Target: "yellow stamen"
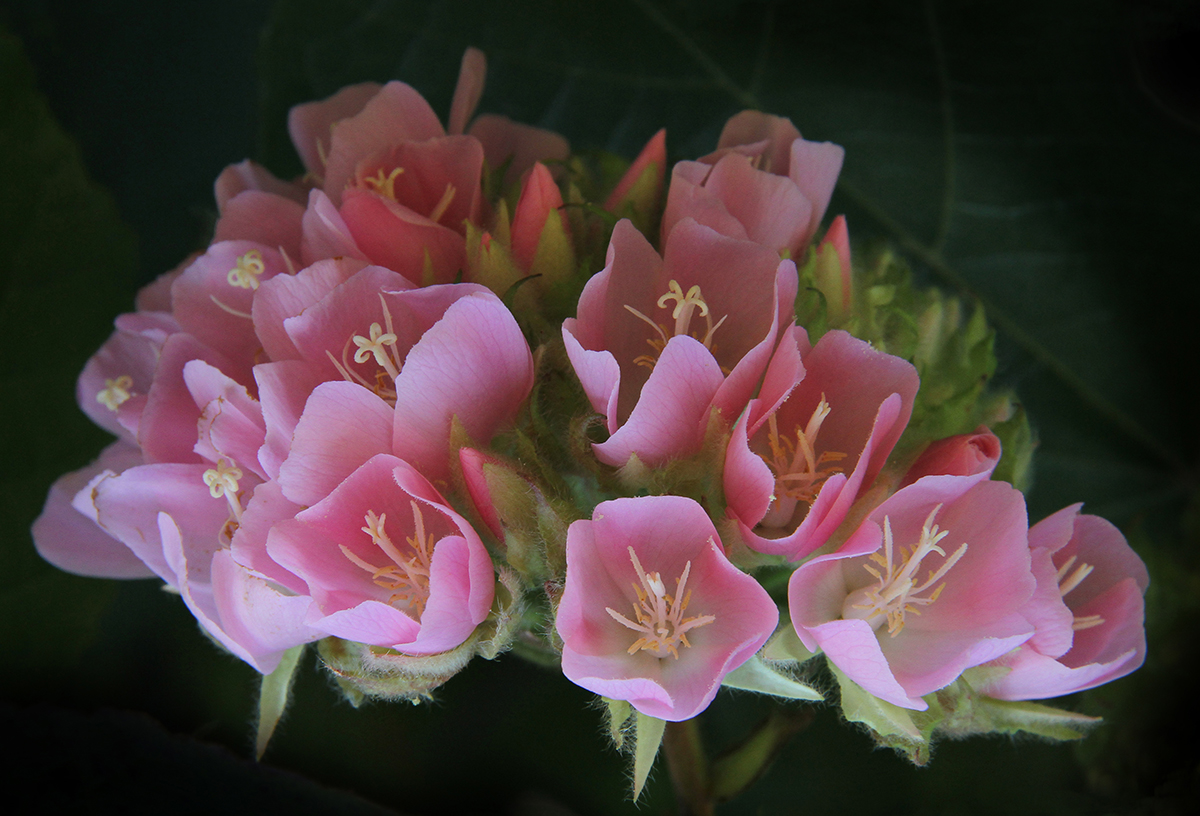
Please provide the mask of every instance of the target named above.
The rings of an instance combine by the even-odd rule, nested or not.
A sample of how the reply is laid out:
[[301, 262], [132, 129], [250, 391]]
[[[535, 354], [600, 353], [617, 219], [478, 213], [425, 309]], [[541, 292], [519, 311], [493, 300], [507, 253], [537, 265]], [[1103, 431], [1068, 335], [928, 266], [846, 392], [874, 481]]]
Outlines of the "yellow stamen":
[[682, 617], [691, 599], [691, 591], [685, 589], [692, 562], [687, 562], [677, 581], [675, 595], [669, 595], [659, 573], [648, 573], [642, 567], [632, 546], [628, 550], [639, 582], [632, 585], [639, 599], [633, 606], [636, 623], [610, 607], [604, 607], [607, 614], [619, 623], [641, 635], [628, 649], [630, 656], [641, 650], [652, 651], [656, 657], [663, 658], [669, 654], [678, 659], [680, 646], [691, 647], [686, 635], [690, 630], [715, 622], [715, 615]]
[[421, 510], [416, 501], [410, 501], [414, 519], [414, 534], [405, 539], [413, 555], [405, 556], [389, 537], [385, 529], [386, 513], [377, 514], [369, 510], [364, 517], [365, 525], [361, 529], [371, 537], [372, 543], [379, 547], [392, 563], [377, 567], [354, 553], [344, 545], [338, 546], [345, 557], [361, 569], [371, 574], [373, 583], [385, 589], [392, 590], [387, 603], [411, 606], [419, 619], [428, 601], [430, 566], [434, 544], [432, 537], [426, 534]]
[[259, 277], [265, 272], [265, 264], [260, 250], [251, 250], [238, 257], [235, 267], [228, 272], [227, 280], [230, 285], [239, 288], [247, 288], [255, 291], [259, 286]]
[[374, 192], [391, 199], [396, 202], [395, 187], [395, 179], [405, 171], [402, 167], [395, 167], [385, 178], [383, 168], [377, 170], [375, 176], [362, 179], [364, 184]]
[[114, 379], [105, 379], [105, 388], [97, 393], [96, 400], [111, 411], [116, 412], [121, 404], [131, 398], [133, 381], [129, 375], [121, 375]]
[[[880, 569], [864, 564], [864, 569], [876, 579], [877, 583], [850, 593], [843, 606], [843, 617], [866, 620], [874, 628], [879, 628], [886, 619], [888, 634], [893, 637], [904, 629], [906, 614], [920, 615], [920, 609], [935, 602], [947, 584], [942, 579], [967, 551], [968, 545], [964, 542], [949, 558], [938, 543], [948, 535], [948, 531], [941, 531], [932, 521], [943, 506], [939, 504], [930, 513], [924, 523], [919, 540], [910, 552], [902, 548], [898, 551], [902, 562], [898, 568], [894, 565], [893, 539], [889, 517], [884, 517], [884, 545], [882, 553], [876, 552], [870, 558]], [[916, 576], [922, 561], [935, 552], [945, 559], [939, 569], [930, 572], [923, 582], [917, 583]]]
[[[703, 297], [699, 285], [693, 285], [685, 294], [677, 280], [671, 279], [668, 284], [668, 292], [661, 296], [655, 304], [661, 309], [667, 309], [674, 300], [671, 317], [675, 322], [672, 335], [668, 336], [667, 327], [656, 322], [642, 312], [627, 304], [623, 307], [651, 327], [657, 336], [647, 339], [653, 353], [636, 357], [633, 362], [637, 365], [652, 369], [671, 337], [676, 336], [691, 336], [712, 351], [713, 334], [724, 322], [729, 315], [722, 316], [714, 325], [710, 313], [710, 309]], [[697, 313], [706, 320], [706, 331], [702, 337], [689, 334], [691, 319]]]
[[761, 456], [776, 476], [775, 499], [783, 497], [810, 504], [814, 501], [821, 488], [829, 478], [844, 469], [833, 464], [846, 458], [847, 453], [835, 451], [825, 451], [817, 455], [816, 450], [818, 436], [822, 426], [832, 410], [823, 393], [818, 405], [804, 428], [796, 427], [794, 443], [790, 438], [780, 436], [776, 415], [772, 414], [768, 420], [768, 441], [770, 456]]

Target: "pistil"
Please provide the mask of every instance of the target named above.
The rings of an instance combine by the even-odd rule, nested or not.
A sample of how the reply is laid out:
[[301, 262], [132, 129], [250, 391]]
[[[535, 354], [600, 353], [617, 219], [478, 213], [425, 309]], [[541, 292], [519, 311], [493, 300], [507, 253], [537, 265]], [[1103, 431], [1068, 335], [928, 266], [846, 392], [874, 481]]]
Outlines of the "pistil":
[[357, 555], [344, 545], [338, 545], [344, 556], [361, 569], [371, 574], [373, 583], [392, 592], [387, 603], [412, 606], [418, 619], [428, 602], [430, 567], [434, 544], [425, 531], [421, 510], [415, 501], [410, 501], [414, 522], [414, 534], [405, 539], [411, 554], [407, 556], [393, 543], [385, 529], [386, 513], [377, 514], [369, 510], [364, 517], [365, 525], [360, 529], [370, 536], [373, 544], [380, 548], [392, 563], [377, 567]]
[[[667, 327], [653, 320], [642, 312], [627, 304], [623, 307], [649, 325], [657, 336], [647, 339], [653, 353], [636, 357], [633, 363], [652, 369], [672, 336], [691, 336], [711, 351], [713, 336], [729, 315], [722, 316], [714, 325], [709, 307], [703, 297], [699, 285], [692, 285], [685, 294], [677, 280], [671, 279], [668, 284], [668, 292], [661, 296], [656, 303], [658, 309], [667, 309], [674, 300], [675, 304], [670, 316], [674, 323], [672, 335], [667, 336]], [[698, 314], [706, 320], [706, 330], [702, 337], [690, 334], [692, 317]]]

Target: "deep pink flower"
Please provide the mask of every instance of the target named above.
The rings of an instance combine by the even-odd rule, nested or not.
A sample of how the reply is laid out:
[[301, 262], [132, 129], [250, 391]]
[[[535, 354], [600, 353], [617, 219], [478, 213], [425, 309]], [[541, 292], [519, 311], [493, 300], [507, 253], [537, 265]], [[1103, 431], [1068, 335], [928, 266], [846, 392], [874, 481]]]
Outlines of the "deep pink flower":
[[1020, 492], [1003, 482], [979, 482], [969, 477], [929, 476], [902, 490], [880, 505], [835, 553], [814, 558], [797, 569], [789, 583], [789, 605], [793, 627], [808, 650], [820, 650], [852, 680], [873, 695], [901, 707], [924, 710], [928, 705], [920, 698], [949, 684], [964, 670], [991, 661], [1021, 645], [1033, 635], [1033, 627], [1019, 612], [1033, 594], [1036, 580], [1031, 572], [1024, 501]]
[[798, 327], [785, 334], [767, 372], [760, 394], [735, 425], [728, 449], [723, 476], [729, 515], [735, 520], [746, 544], [758, 551], [798, 560], [824, 544], [846, 515], [854, 501], [871, 485], [907, 424], [918, 387], [917, 370], [908, 362], [880, 351], [842, 331], [830, 331], [812, 348], [803, 329]]
[[1002, 454], [1000, 440], [985, 426], [980, 426], [974, 433], [957, 435], [935, 441], [926, 448], [906, 473], [900, 487], [907, 486], [928, 475], [948, 475], [973, 476], [981, 480], [989, 479]]
[[1142, 665], [1146, 649], [1143, 596], [1150, 581], [1146, 568], [1118, 530], [1103, 518], [1079, 513], [1081, 505], [1076, 504], [1059, 511], [1031, 528], [1029, 538], [1038, 591], [1022, 611], [1038, 630], [1024, 646], [996, 660], [993, 665], [1011, 670], [980, 688], [983, 693], [1003, 699], [1018, 700], [1052, 697], [1088, 689], [1127, 675]]
[[589, 280], [579, 301], [577, 318], [564, 321], [563, 336], [571, 362], [595, 410], [605, 416], [610, 438], [594, 447], [597, 457], [608, 465], [623, 466], [635, 453], [643, 463], [653, 465], [694, 452], [702, 438], [710, 408], [719, 408], [730, 421], [741, 412], [757, 387], [783, 327], [788, 323], [798, 283], [794, 264], [755, 243], [729, 238], [688, 219], [677, 225], [661, 258], [627, 219], [619, 222], [613, 233], [605, 268]]
[[696, 162], [679, 162], [673, 170], [662, 226], [663, 242], [681, 220], [690, 217], [729, 236], [751, 240], [788, 257], [798, 257], [817, 232], [842, 164], [844, 151], [839, 145], [804, 141], [789, 120], [747, 110], [728, 121], [721, 135], [717, 152]]
[[468, 48], [451, 108], [448, 134], [427, 102], [412, 87], [400, 82], [352, 86], [323, 101], [297, 106], [290, 114], [289, 125], [293, 139], [309, 171], [323, 189], [314, 192], [303, 220], [302, 255], [304, 264], [344, 254], [387, 266], [418, 284], [451, 282], [465, 267], [464, 222], [480, 223], [485, 212], [481, 181], [485, 162], [495, 169], [508, 162], [507, 179], [513, 182], [537, 162], [566, 159], [567, 142], [555, 134], [514, 123], [502, 117], [480, 117], [466, 134], [464, 130], [482, 93], [486, 64], [481, 52]]
[[709, 705], [725, 676], [756, 653], [776, 627], [779, 612], [761, 584], [732, 565], [724, 555], [715, 529], [699, 503], [675, 495], [612, 500], [596, 506], [592, 519], [576, 521], [568, 530], [566, 584], [556, 618], [556, 627], [563, 640], [562, 669], [568, 680], [611, 699], [627, 700], [642, 713], [668, 721], [689, 720]]
[[468, 522], [452, 510], [436, 490], [406, 462], [389, 455], [377, 455], [358, 468], [321, 501], [271, 528], [267, 545], [271, 558], [306, 582], [314, 602], [307, 623], [322, 632], [358, 642], [393, 648], [408, 654], [430, 654], [447, 651], [461, 644], [487, 616], [495, 590], [492, 564], [484, 546]]

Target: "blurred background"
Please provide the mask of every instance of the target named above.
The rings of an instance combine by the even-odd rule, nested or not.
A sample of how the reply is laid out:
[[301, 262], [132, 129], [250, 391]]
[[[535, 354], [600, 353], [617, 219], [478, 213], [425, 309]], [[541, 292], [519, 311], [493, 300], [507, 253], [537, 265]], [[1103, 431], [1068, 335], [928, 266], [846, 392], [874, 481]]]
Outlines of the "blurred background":
[[[983, 301], [998, 332], [997, 387], [1016, 389], [1040, 441], [1029, 499], [1031, 522], [1075, 501], [1117, 523], [1150, 566], [1148, 663], [1135, 675], [1058, 703], [1107, 722], [1078, 745], [998, 738], [939, 743], [928, 768], [915, 769], [822, 706], [762, 780], [720, 813], [830, 812], [1036, 813], [1185, 812], [1197, 792], [1196, 708], [1200, 558], [1196, 498], [1200, 384], [1198, 237], [1200, 233], [1200, 11], [1184, 0], [1060, 0], [1008, 3], [720, 0], [614, 0], [589, 3], [383, 0], [214, 0], [204, 3], [7, 1], [0, 5], [0, 454], [0, 729], [20, 756], [1, 765], [8, 792], [35, 792], [34, 812], [265, 812], [590, 814], [675, 811], [666, 770], [659, 767], [640, 806], [627, 801], [626, 761], [607, 744], [593, 698], [555, 673], [509, 657], [475, 661], [427, 706], [346, 704], [308, 655], [290, 709], [261, 765], [252, 761], [257, 674], [209, 643], [181, 604], [149, 581], [123, 583], [66, 576], [38, 559], [27, 532], [54, 477], [88, 463], [108, 440], [74, 406], [74, 379], [142, 285], [206, 244], [215, 213], [211, 184], [224, 165], [252, 156], [285, 178], [301, 170], [284, 128], [287, 108], [365, 79], [404, 79], [446, 114], [463, 50], [471, 44], [487, 52], [490, 74], [480, 109], [563, 132], [575, 146], [632, 155], [663, 125], [672, 161], [709, 153], [726, 118], [748, 106], [791, 117], [806, 138], [842, 143], [848, 156], [830, 214], [847, 213], [855, 248], [886, 241], [907, 258], [922, 281]], [[759, 699], [724, 693], [703, 717], [704, 737], [714, 751], [735, 742], [769, 711]]]

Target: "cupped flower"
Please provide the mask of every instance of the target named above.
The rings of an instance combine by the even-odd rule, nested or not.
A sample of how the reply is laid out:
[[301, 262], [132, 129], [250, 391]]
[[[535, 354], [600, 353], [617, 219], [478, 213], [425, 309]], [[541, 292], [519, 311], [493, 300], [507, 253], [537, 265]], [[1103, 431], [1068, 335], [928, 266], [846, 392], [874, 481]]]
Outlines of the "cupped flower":
[[449, 134], [420, 93], [404, 83], [366, 84], [345, 89], [327, 100], [298, 106], [290, 113], [289, 126], [295, 143], [320, 191], [314, 191], [303, 219], [302, 254], [305, 264], [340, 254], [360, 257], [391, 268], [416, 283], [445, 283], [454, 280], [466, 266], [465, 223], [481, 224], [486, 208], [482, 188], [485, 161], [492, 169], [507, 165], [508, 180], [514, 181], [538, 161], [560, 161], [568, 154], [567, 142], [555, 134], [516, 124], [502, 117], [480, 117], [467, 133], [463, 132], [481, 96], [487, 66], [481, 52], [468, 48], [451, 108]]
[[698, 161], [683, 161], [674, 166], [661, 230], [664, 242], [680, 220], [690, 217], [729, 236], [751, 240], [788, 257], [798, 257], [815, 236], [829, 202], [844, 156], [844, 149], [831, 143], [805, 142], [789, 120], [747, 110], [728, 121], [720, 137], [717, 152]]
[[1088, 689], [1129, 674], [1142, 665], [1146, 650], [1143, 596], [1150, 580], [1144, 564], [1117, 529], [1103, 518], [1082, 514], [1078, 503], [1055, 513], [1030, 529], [1029, 540], [1038, 590], [1022, 612], [1038, 629], [1028, 643], [996, 660], [994, 666], [1009, 670], [1005, 673], [989, 673], [981, 692], [1000, 699], [1019, 700], [1053, 697]]
[[372, 457], [337, 486], [326, 498], [271, 529], [266, 547], [276, 562], [306, 582], [314, 602], [308, 618], [309, 625], [325, 633], [358, 642], [395, 649], [407, 654], [424, 655], [448, 651], [463, 643], [488, 614], [493, 599], [494, 577], [491, 559], [475, 531], [410, 464], [387, 454]]
[[607, 464], [621, 467], [635, 454], [644, 464], [658, 464], [694, 452], [701, 440], [710, 410], [715, 407], [731, 420], [742, 411], [758, 385], [791, 309], [798, 283], [794, 264], [754, 243], [726, 237], [689, 219], [677, 225], [661, 258], [627, 219], [617, 223], [609, 248], [606, 267], [588, 281], [578, 305], [577, 317], [564, 322], [563, 335], [570, 360], [594, 409], [605, 416], [610, 439], [593, 446], [598, 459]]
[[929, 476], [900, 491], [879, 506], [836, 552], [812, 559], [793, 572], [788, 593], [791, 622], [806, 648], [823, 651], [842, 672], [872, 695], [904, 708], [926, 710], [922, 696], [947, 686], [966, 669], [994, 660], [1028, 641], [1035, 629], [1020, 613], [1036, 588], [1029, 555], [1025, 506], [1021, 493], [1003, 482], [979, 482], [969, 477]]
[[563, 641], [562, 668], [568, 680], [610, 699], [625, 700], [642, 713], [669, 721], [683, 721], [705, 709], [715, 696], [723, 678], [755, 654], [767, 640], [778, 622], [778, 609], [759, 583], [732, 565], [724, 555], [715, 528], [699, 504], [682, 496], [656, 496], [605, 501], [596, 507], [591, 520], [575, 521], [568, 530], [566, 583], [556, 618], [556, 628]]
[[810, 346], [804, 329], [795, 326], [783, 338], [769, 368], [760, 393], [736, 423], [729, 443], [723, 476], [729, 515], [734, 519], [745, 543], [755, 550], [798, 560], [824, 544], [845, 518], [852, 504], [873, 482], [908, 422], [918, 385], [917, 370], [908, 362], [880, 351], [842, 331], [827, 332], [815, 346]]

